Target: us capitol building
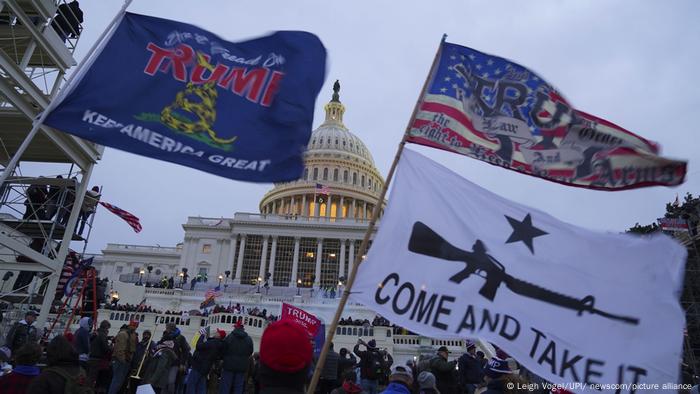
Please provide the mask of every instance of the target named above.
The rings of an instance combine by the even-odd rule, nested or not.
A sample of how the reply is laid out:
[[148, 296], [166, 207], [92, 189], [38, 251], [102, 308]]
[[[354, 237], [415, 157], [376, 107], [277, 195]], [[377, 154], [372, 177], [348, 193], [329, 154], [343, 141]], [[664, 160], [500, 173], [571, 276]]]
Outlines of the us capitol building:
[[[188, 339], [202, 326], [209, 325], [230, 331], [237, 315], [225, 313], [195, 316], [208, 290], [219, 287], [221, 294], [215, 301], [221, 306], [237, 305], [266, 309], [270, 314], [279, 315], [282, 302], [293, 304], [316, 315], [328, 325], [332, 319], [341, 293], [376, 205], [386, 203], [378, 198], [384, 183], [367, 146], [342, 123], [345, 107], [340, 100], [337, 82], [331, 101], [325, 105], [325, 121], [312, 133], [305, 156], [306, 167], [302, 178], [296, 181], [276, 184], [259, 202], [260, 213], [235, 213], [232, 218], [189, 217], [183, 227], [185, 231], [184, 241], [174, 247], [109, 244], [94, 261], [100, 277], [111, 278], [111, 292], [120, 295], [119, 304], [137, 304], [145, 299], [148, 306], [163, 311], [191, 311], [187, 319], [173, 314], [133, 313], [105, 310], [99, 311], [99, 319], [110, 319], [113, 332], [133, 318], [143, 321], [140, 328], [154, 329], [158, 338], [165, 322], [175, 321]], [[359, 337], [371, 337], [401, 360], [425, 353], [433, 353], [437, 347], [447, 345], [457, 357], [464, 351], [462, 340], [438, 340], [397, 332], [389, 327], [340, 326], [335, 334], [335, 348], [352, 347]], [[343, 314], [345, 318], [374, 320], [375, 313], [359, 304], [348, 303]], [[264, 319], [245, 315], [243, 321], [256, 346], [266, 323]], [[173, 277], [174, 288], [149, 287], [148, 284], [160, 284], [164, 277]], [[201, 281], [193, 283], [192, 279], [200, 277]]]

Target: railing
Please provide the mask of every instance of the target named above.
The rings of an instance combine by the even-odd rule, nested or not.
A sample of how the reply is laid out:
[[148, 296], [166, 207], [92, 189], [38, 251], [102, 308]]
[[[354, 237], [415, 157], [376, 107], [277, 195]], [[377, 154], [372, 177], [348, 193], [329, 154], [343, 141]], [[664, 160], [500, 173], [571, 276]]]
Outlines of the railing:
[[393, 343], [396, 345], [420, 345], [421, 339], [421, 337], [417, 335], [395, 335], [393, 338]]
[[182, 249], [178, 247], [148, 246], [146, 245], [140, 245], [118, 244], [108, 243], [106, 249], [110, 251], [115, 250], [145, 251], [152, 252], [160, 252], [179, 253]]
[[[295, 222], [331, 223], [353, 225], [366, 225], [371, 219], [340, 218], [334, 217], [300, 216], [302, 215], [287, 214], [283, 215], [273, 214], [238, 213], [237, 213], [235, 213], [234, 220], [243, 221], [264, 221], [284, 223]], [[190, 218], [190, 220], [195, 219], [200, 219], [198, 218]]]
[[264, 318], [237, 313], [231, 313], [221, 312], [209, 315], [207, 322], [208, 325], [221, 324], [233, 325], [239, 322], [247, 327], [264, 328], [267, 324], [267, 320]]

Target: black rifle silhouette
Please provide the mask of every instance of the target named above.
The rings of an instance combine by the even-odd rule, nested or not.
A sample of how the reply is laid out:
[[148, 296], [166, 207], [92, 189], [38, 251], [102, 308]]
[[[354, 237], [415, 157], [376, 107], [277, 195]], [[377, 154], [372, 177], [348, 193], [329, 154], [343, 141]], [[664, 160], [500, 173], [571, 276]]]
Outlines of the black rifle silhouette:
[[503, 284], [516, 294], [577, 311], [579, 316], [585, 312], [636, 325], [640, 323], [638, 318], [616, 315], [594, 308], [595, 299], [591, 294], [581, 299], [559, 293], [530, 283], [514, 277], [506, 273], [504, 266], [494, 258], [486, 253], [486, 247], [480, 239], [476, 241], [471, 252], [455, 247], [422, 222], [417, 221], [414, 224], [408, 248], [412, 252], [451, 261], [460, 261], [466, 263], [466, 267], [448, 279], [459, 284], [473, 274], [484, 278], [485, 282], [478, 293], [492, 302], [499, 287]]

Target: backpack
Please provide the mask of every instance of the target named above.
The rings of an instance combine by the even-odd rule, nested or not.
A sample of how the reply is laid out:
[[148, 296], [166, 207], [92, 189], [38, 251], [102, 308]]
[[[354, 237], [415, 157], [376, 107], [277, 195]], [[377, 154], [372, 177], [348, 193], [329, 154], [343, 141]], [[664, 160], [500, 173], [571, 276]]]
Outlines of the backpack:
[[64, 394], [93, 394], [94, 390], [87, 385], [87, 378], [83, 370], [81, 368], [78, 375], [74, 376], [70, 374], [64, 370], [58, 367], [50, 367], [45, 370], [55, 373], [65, 379]]
[[382, 356], [379, 352], [375, 351], [370, 351], [367, 360], [365, 367], [366, 369], [366, 378], [371, 380], [375, 380], [379, 378], [384, 372], [384, 362]]

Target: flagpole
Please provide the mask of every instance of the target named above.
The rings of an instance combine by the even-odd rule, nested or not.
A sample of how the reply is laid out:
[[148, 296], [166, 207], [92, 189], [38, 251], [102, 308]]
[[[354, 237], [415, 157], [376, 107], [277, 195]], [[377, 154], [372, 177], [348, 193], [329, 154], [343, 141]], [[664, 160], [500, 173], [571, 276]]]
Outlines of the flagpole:
[[94, 43], [85, 56], [83, 61], [79, 63], [74, 71], [68, 78], [64, 86], [58, 96], [52, 99], [40, 116], [39, 119], [34, 121], [32, 128], [9, 162], [0, 176], [0, 185], [4, 184], [7, 179], [14, 170], [20, 158], [38, 132], [43, 123], [50, 113], [66, 95], [73, 81], [91, 59], [97, 48], [102, 46], [107, 35], [113, 31], [113, 28], [125, 13], [127, 8], [133, 0], [125, 0], [123, 5], [120, 10]]
[[447, 37], [444, 33], [428, 75], [425, 80], [420, 94], [399, 145], [385, 182], [379, 196], [378, 201], [373, 210], [372, 216], [357, 254], [337, 309], [329, 329], [323, 348], [316, 365], [312, 379], [307, 390], [307, 394], [314, 394], [317, 385], [328, 353], [336, 331], [340, 318], [352, 289], [359, 264], [363, 261], [362, 257], [366, 252], [370, 237], [375, 226], [378, 217], [381, 211], [384, 199], [395, 170], [407, 140], [410, 129], [416, 115], [422, 103], [429, 84], [433, 79], [436, 67], [440, 57], [442, 47]]

